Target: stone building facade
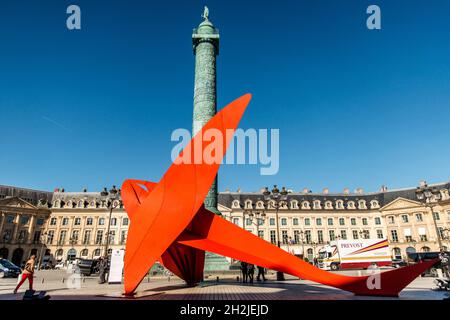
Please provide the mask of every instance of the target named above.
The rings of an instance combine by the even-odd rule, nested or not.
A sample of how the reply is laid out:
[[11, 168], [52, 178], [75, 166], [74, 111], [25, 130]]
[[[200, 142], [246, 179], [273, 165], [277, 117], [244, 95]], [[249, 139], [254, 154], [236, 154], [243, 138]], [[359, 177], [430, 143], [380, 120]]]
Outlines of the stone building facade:
[[[379, 192], [365, 193], [360, 190], [352, 193], [347, 190], [338, 194], [332, 194], [325, 190], [320, 193], [313, 193], [308, 190], [301, 192], [290, 192], [287, 197], [287, 201], [281, 203], [278, 212], [278, 223], [281, 247], [294, 254], [312, 259], [321, 247], [330, 241], [338, 239], [388, 238], [393, 257], [398, 258], [405, 258], [408, 251], [437, 251], [439, 247], [431, 209], [416, 199], [415, 188], [396, 190], [388, 190], [384, 188]], [[1, 239], [12, 239], [7, 242], [0, 243], [0, 248], [6, 257], [12, 260], [15, 250], [23, 249], [22, 262], [32, 252], [42, 252], [46, 254], [44, 258], [54, 262], [71, 260], [77, 258], [97, 258], [105, 254], [108, 229], [110, 224], [110, 236], [109, 249], [124, 249], [130, 222], [120, 198], [120, 192], [67, 192], [58, 189], [53, 193], [23, 190], [23, 194], [6, 195], [5, 189], [12, 187], [0, 187], [0, 209], [1, 213], [0, 230]], [[278, 242], [275, 203], [265, 201], [262, 193], [228, 192], [220, 192], [218, 198], [219, 204], [218, 208], [226, 219], [275, 244]], [[449, 249], [450, 207], [450, 182], [433, 185], [441, 193], [441, 200], [434, 205], [433, 210], [444, 247]], [[109, 218], [111, 205], [113, 208], [111, 218]], [[258, 216], [259, 226], [255, 225]], [[17, 252], [15, 261], [19, 260]], [[26, 222], [25, 216], [30, 218]]]
[[[393, 258], [406, 258], [406, 252], [439, 251], [437, 234], [430, 208], [417, 200], [416, 195], [416, 188], [388, 191], [384, 186], [380, 192], [370, 193], [363, 193], [361, 189], [352, 194], [347, 190], [339, 194], [330, 194], [326, 189], [321, 193], [311, 193], [308, 189], [298, 193], [289, 193], [285, 202], [281, 202], [278, 212], [278, 219], [279, 235], [282, 248], [294, 254], [312, 259], [323, 245], [330, 241], [341, 239], [381, 238], [388, 238]], [[223, 212], [225, 218], [272, 243], [278, 243], [275, 203], [264, 201], [263, 193], [240, 193], [224, 192], [219, 195], [219, 210]], [[450, 183], [434, 185], [439, 191], [442, 198], [433, 208], [443, 245], [446, 250], [450, 247], [448, 230], [450, 226], [450, 200], [449, 193]]]
[[45, 249], [41, 241], [43, 233], [45, 232], [46, 223], [51, 213], [49, 206], [54, 193], [26, 189], [6, 186], [0, 186], [0, 257], [11, 260], [15, 264], [19, 265], [32, 254], [39, 254]]
[[[58, 191], [54, 193], [51, 209], [52, 213], [46, 225], [46, 236], [44, 240], [46, 246], [49, 250], [53, 261], [63, 261], [72, 260], [79, 257], [89, 259], [95, 259], [105, 255], [105, 250], [111, 251], [113, 249], [125, 249], [125, 245], [129, 223], [129, 219], [123, 207], [119, 192], [114, 195], [109, 192], [66, 192]], [[108, 228], [109, 223], [109, 242], [107, 248], [106, 247]], [[110, 219], [111, 205], [113, 208]]]

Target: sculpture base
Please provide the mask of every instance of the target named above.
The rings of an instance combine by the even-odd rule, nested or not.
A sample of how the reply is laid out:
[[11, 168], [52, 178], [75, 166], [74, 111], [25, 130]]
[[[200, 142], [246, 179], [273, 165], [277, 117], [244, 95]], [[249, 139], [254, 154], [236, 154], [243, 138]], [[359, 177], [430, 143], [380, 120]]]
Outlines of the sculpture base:
[[204, 272], [219, 271], [226, 271], [230, 270], [230, 263], [225, 257], [209, 252], [205, 252], [205, 259]]

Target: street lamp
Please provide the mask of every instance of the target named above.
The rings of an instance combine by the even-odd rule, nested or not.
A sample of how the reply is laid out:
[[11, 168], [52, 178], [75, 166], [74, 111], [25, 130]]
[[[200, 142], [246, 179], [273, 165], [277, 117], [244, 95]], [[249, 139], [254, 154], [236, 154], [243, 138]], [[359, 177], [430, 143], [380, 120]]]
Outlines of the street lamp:
[[[264, 190], [263, 192], [264, 198], [269, 204], [269, 201], [273, 200], [276, 211], [276, 220], [277, 242], [277, 246], [280, 247], [281, 245], [280, 240], [280, 236], [278, 212], [280, 205], [280, 203], [287, 200], [287, 195], [288, 193], [285, 187], [282, 187], [282, 188], [281, 192], [275, 184], [274, 187], [270, 192], [267, 186]], [[277, 281], [281, 281], [285, 280], [283, 272], [277, 271]]]
[[104, 247], [104, 258], [107, 259], [108, 257], [108, 250], [110, 239], [110, 229], [112, 217], [113, 209], [117, 208], [120, 204], [119, 202], [114, 203], [117, 198], [118, 192], [118, 191], [114, 185], [113, 188], [108, 192], [106, 188], [101, 192], [101, 195], [106, 198], [110, 194], [109, 198], [108, 207], [110, 208], [108, 222], [106, 235], [106, 239]]
[[304, 244], [305, 237], [304, 232], [302, 229], [299, 234], [299, 236], [302, 246], [302, 259], [305, 260]]
[[[259, 238], [259, 225], [264, 223], [266, 216], [265, 212], [257, 212], [253, 213], [252, 210], [244, 210], [243, 213], [244, 224], [247, 224], [246, 222], [246, 218], [244, 217], [248, 216], [247, 221], [251, 224], [256, 225], [256, 234]], [[253, 218], [255, 218], [256, 222], [254, 222]], [[245, 225], [244, 226], [245, 229]]]
[[314, 240], [312, 243], [311, 241], [311, 245], [313, 249], [313, 265], [315, 265], [316, 266], [314, 262], [316, 257], [316, 249], [315, 251], [317, 244]]
[[425, 207], [430, 208], [438, 241], [439, 249], [440, 251], [443, 250], [441, 239], [441, 234], [439, 231], [433, 209], [438, 203], [441, 198], [441, 195], [438, 189], [434, 187], [429, 187], [426, 183], [422, 186], [416, 188], [416, 196], [419, 201], [422, 202]]
[[48, 234], [45, 230], [40, 236], [40, 240], [41, 248], [39, 256], [39, 262], [38, 269], [40, 270], [42, 265], [43, 259], [43, 252], [45, 245], [46, 241], [45, 240]]

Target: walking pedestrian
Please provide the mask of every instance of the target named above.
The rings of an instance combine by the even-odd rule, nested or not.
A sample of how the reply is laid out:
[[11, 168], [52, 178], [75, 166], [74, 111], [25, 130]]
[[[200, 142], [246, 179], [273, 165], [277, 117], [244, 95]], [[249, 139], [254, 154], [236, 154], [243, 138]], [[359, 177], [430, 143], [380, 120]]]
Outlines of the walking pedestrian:
[[107, 266], [106, 263], [106, 259], [102, 257], [100, 257], [99, 266], [99, 284], [104, 284], [106, 281], [106, 270]]
[[13, 292], [15, 294], [16, 294], [18, 290], [24, 282], [28, 279], [29, 285], [29, 290], [33, 290], [33, 280], [35, 264], [35, 260], [36, 256], [35, 255], [31, 255], [30, 259], [27, 261], [22, 272], [21, 278], [19, 282]]
[[250, 283], [253, 283], [255, 267], [253, 264], [248, 264], [247, 269], [249, 279]]
[[243, 281], [243, 283], [247, 283], [248, 277], [247, 267], [248, 267], [247, 263], [243, 261], [241, 261], [241, 269]]
[[449, 258], [446, 252], [442, 249], [441, 250], [439, 256], [441, 263], [442, 268], [444, 276], [448, 278], [449, 276], [448, 267], [449, 269]]
[[264, 267], [258, 266], [257, 269], [258, 267], [257, 281], [261, 281], [261, 275], [264, 282], [265, 281], [266, 281], [265, 275], [265, 271]]

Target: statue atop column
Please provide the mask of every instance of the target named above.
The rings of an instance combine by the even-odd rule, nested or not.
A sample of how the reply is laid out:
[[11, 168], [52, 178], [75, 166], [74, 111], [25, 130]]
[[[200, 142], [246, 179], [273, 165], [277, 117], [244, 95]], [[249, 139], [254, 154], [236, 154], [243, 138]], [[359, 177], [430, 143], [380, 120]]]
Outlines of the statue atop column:
[[207, 6], [204, 6], [204, 11], [202, 17], [203, 19], [204, 17], [205, 21], [208, 21], [209, 14], [209, 10]]

